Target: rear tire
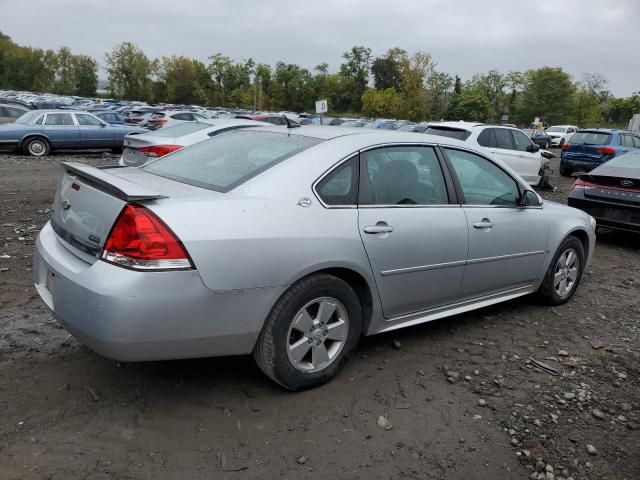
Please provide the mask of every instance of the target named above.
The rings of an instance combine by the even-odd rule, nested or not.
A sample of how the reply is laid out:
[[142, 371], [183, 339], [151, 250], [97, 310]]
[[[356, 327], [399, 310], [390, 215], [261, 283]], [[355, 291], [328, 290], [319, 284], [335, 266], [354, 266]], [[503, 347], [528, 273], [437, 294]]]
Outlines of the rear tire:
[[50, 145], [48, 141], [44, 138], [40, 137], [32, 137], [27, 139], [23, 145], [23, 152], [28, 155], [36, 157], [43, 157], [47, 155], [50, 151]]
[[581, 279], [585, 263], [585, 254], [582, 242], [574, 236], [569, 236], [562, 243], [555, 254], [553, 259], [538, 291], [543, 300], [548, 304], [553, 306], [564, 304], [575, 294]]
[[312, 388], [326, 383], [341, 369], [358, 343], [362, 328], [362, 310], [358, 297], [350, 285], [338, 278], [327, 274], [314, 274], [295, 283], [278, 300], [266, 321], [253, 352], [254, 359], [261, 370], [270, 378], [285, 388], [294, 391]]

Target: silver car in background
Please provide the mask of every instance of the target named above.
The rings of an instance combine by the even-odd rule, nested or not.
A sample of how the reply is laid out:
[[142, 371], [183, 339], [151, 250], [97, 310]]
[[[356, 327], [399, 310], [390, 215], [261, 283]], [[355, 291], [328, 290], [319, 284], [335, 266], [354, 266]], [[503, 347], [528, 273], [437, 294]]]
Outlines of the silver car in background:
[[124, 143], [123, 154], [118, 163], [123, 166], [140, 166], [149, 161], [168, 154], [225, 132], [237, 129], [259, 126], [268, 126], [268, 123], [241, 119], [224, 119], [218, 120], [208, 119], [195, 122], [185, 122], [172, 126], [162, 128], [158, 130], [125, 138]]
[[551, 305], [563, 304], [573, 296], [595, 248], [595, 221], [583, 211], [542, 200], [515, 172], [456, 139], [404, 132], [308, 126], [300, 128], [263, 127], [240, 130], [213, 137], [138, 168], [98, 168], [68, 162], [53, 204], [52, 218], [38, 235], [33, 272], [36, 290], [68, 332], [100, 354], [124, 362], [252, 353], [259, 367], [276, 382], [293, 391], [324, 384], [341, 369], [361, 337], [442, 318], [536, 292]]

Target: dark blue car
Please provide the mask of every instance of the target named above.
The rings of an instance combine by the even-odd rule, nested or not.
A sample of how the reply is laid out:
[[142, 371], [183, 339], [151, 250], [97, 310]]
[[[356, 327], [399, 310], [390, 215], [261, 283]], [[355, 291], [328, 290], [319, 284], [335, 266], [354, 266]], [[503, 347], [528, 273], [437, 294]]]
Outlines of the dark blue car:
[[111, 110], [101, 110], [99, 111], [92, 111], [91, 113], [102, 120], [112, 125], [125, 125], [125, 117], [119, 113]]
[[560, 170], [560, 175], [569, 176], [576, 171], [588, 172], [617, 156], [640, 148], [640, 136], [630, 131], [614, 129], [579, 129], [562, 147]]
[[110, 149], [114, 151], [122, 151], [125, 136], [129, 134], [148, 133], [148, 130], [137, 127], [110, 125], [102, 120], [87, 112], [63, 110], [33, 110], [24, 114], [13, 123], [0, 125], [0, 148], [20, 150], [29, 155], [41, 157], [47, 155], [50, 151], [60, 149]]

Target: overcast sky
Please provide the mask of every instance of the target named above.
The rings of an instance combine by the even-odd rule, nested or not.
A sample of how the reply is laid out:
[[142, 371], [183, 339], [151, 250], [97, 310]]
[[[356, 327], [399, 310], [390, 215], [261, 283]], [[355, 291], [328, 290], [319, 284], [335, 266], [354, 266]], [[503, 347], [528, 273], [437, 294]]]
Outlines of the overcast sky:
[[381, 55], [390, 47], [398, 46], [412, 53], [418, 50], [431, 52], [440, 70], [468, 79], [474, 74], [496, 69], [503, 72], [548, 66], [561, 66], [578, 80], [584, 72], [600, 72], [610, 80], [609, 89], [619, 97], [640, 90], [640, 58], [637, 53], [640, 42], [640, 0], [454, 0], [78, 0], [0, 0], [0, 30], [19, 44], [54, 49], [66, 45], [76, 53], [86, 53], [104, 64], [104, 53], [121, 41], [132, 41], [152, 57], [186, 55], [206, 62], [208, 56], [219, 52], [238, 60], [251, 57], [257, 61], [272, 64], [280, 60], [310, 68], [322, 62], [328, 62], [332, 72], [339, 68], [342, 53], [355, 44], [371, 47], [374, 55]]

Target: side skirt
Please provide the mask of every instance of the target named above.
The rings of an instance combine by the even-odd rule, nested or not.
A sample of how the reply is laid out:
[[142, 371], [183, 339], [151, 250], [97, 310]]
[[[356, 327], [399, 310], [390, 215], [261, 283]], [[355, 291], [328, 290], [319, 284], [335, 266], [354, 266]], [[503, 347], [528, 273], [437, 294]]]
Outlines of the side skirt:
[[386, 332], [459, 314], [509, 300], [532, 293], [535, 289], [533, 282], [525, 285], [497, 292], [484, 296], [441, 306], [421, 312], [392, 318], [380, 323], [366, 334], [371, 335]]

